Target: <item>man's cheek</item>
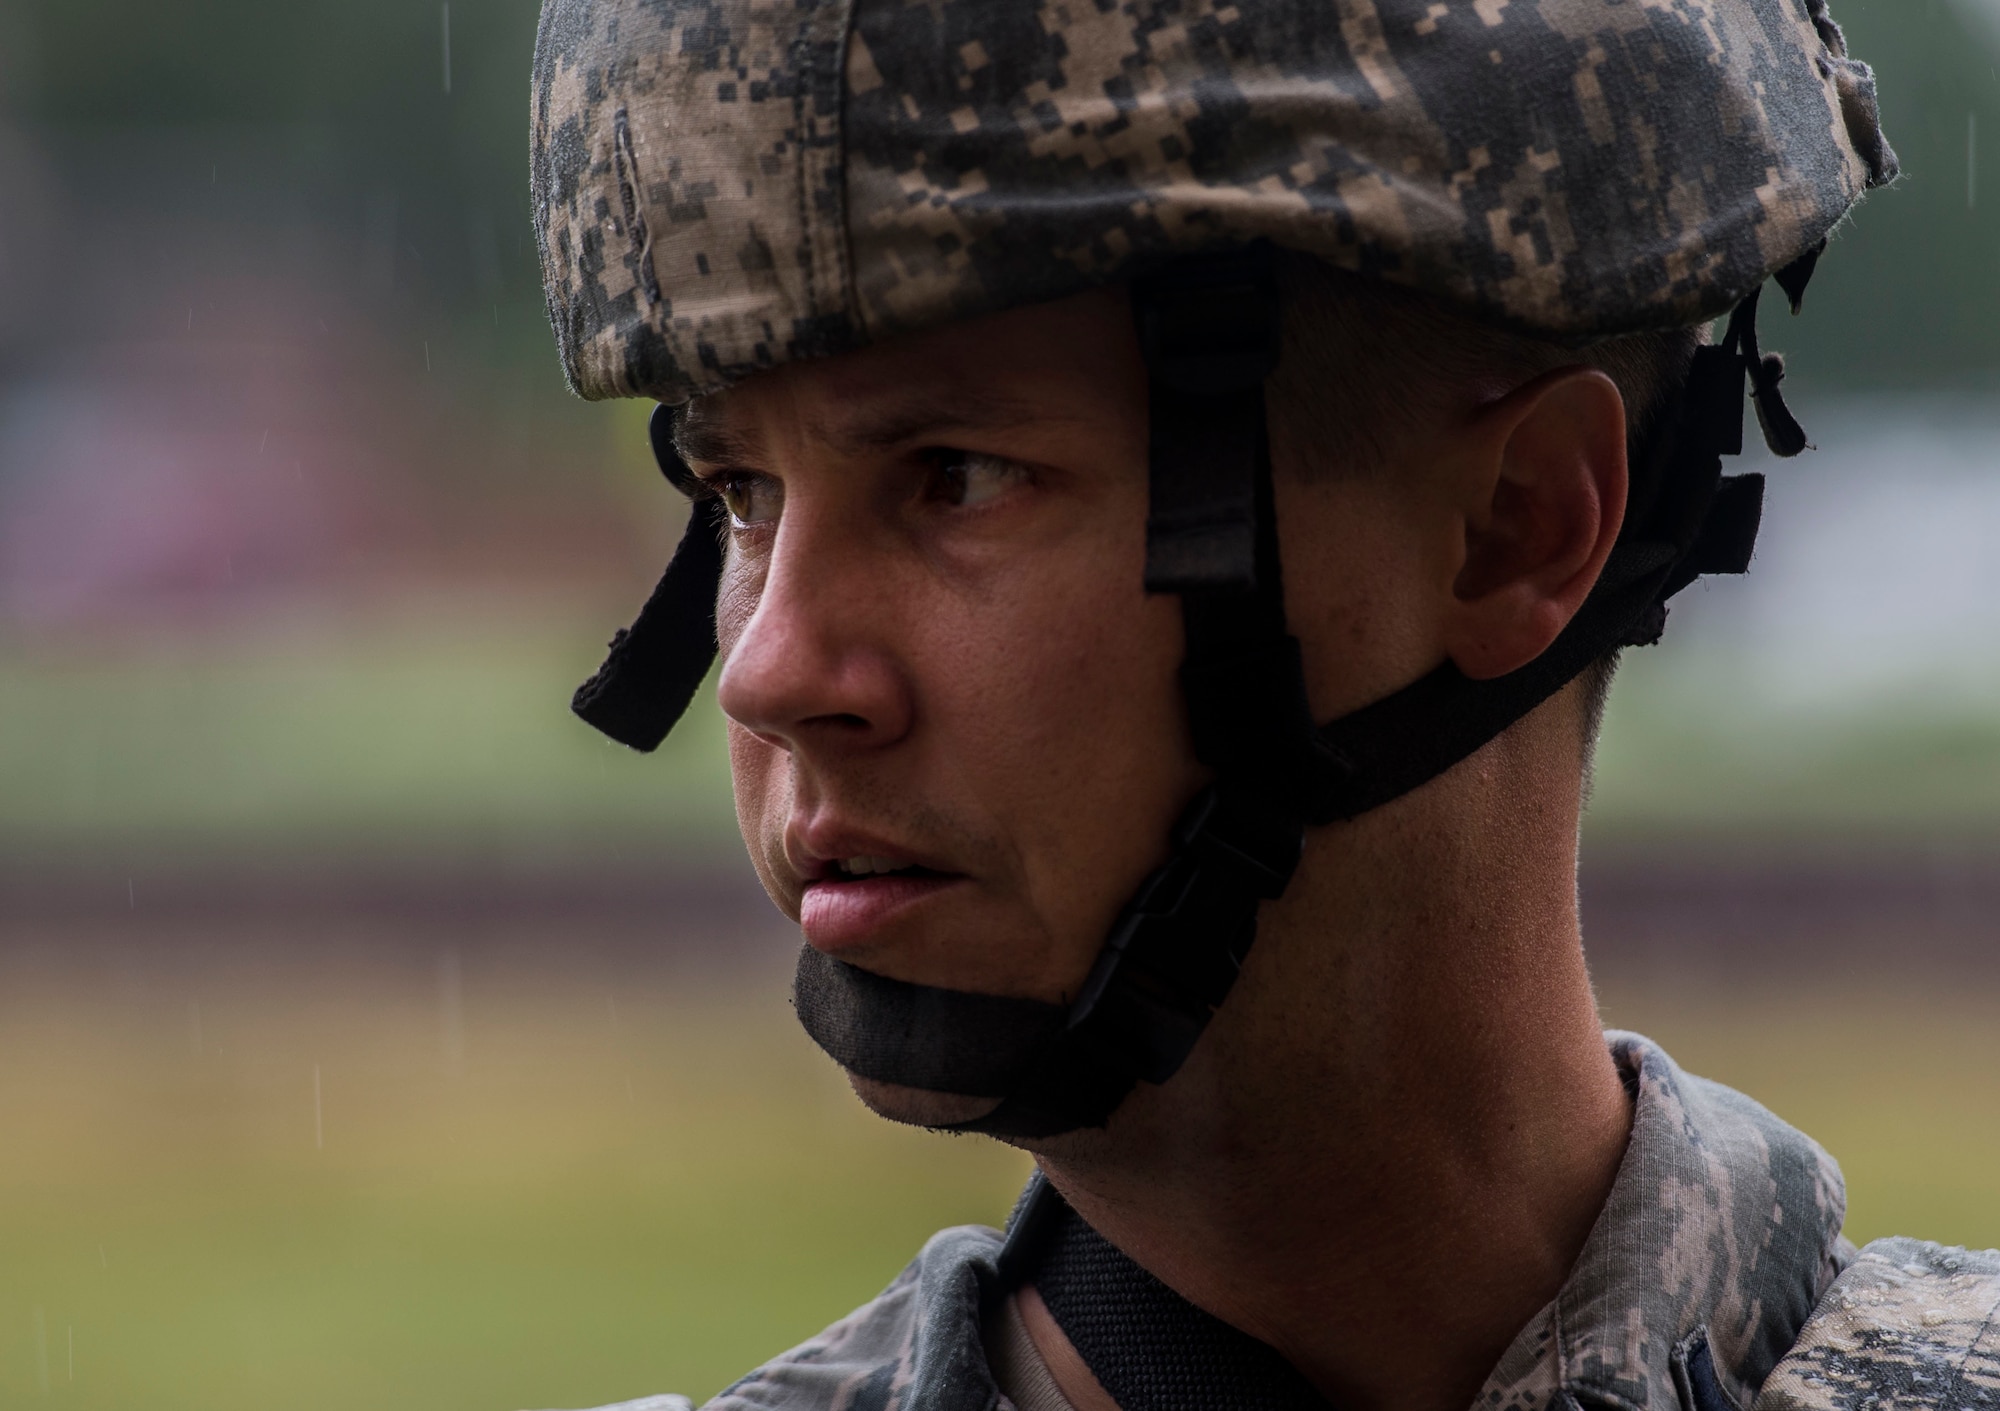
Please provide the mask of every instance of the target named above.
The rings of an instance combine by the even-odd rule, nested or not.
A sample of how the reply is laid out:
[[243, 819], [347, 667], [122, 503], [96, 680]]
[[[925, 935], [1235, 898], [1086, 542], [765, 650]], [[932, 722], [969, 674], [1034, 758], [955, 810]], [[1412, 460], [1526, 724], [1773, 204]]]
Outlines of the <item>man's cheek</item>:
[[789, 810], [789, 774], [784, 765], [784, 752], [732, 721], [727, 725], [734, 799], [739, 828], [756, 871], [773, 900], [785, 905], [783, 830]]
[[738, 549], [732, 543], [726, 551], [724, 571], [718, 591], [716, 617], [719, 654], [725, 661], [741, 637], [756, 609], [762, 578], [753, 565], [746, 563]]

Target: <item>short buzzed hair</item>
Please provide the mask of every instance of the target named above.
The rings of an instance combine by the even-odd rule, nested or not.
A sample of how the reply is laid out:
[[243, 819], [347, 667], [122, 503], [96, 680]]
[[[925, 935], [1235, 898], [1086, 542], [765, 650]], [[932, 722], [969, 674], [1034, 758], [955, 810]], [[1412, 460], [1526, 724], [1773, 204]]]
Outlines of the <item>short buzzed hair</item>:
[[[1669, 431], [1665, 414], [1678, 398], [1706, 329], [1701, 325], [1613, 338], [1581, 347], [1541, 340], [1468, 318], [1438, 300], [1371, 278], [1347, 273], [1310, 256], [1281, 251], [1279, 273], [1286, 313], [1283, 358], [1270, 386], [1273, 417], [1286, 425], [1292, 443], [1313, 448], [1306, 474], [1367, 475], [1392, 464], [1404, 438], [1400, 428], [1434, 425], [1441, 415], [1463, 414], [1553, 369], [1583, 364], [1607, 373], [1626, 404], [1633, 502], [1640, 502], [1656, 439]], [[1582, 672], [1586, 762], [1600, 727], [1619, 655], [1613, 650]]]

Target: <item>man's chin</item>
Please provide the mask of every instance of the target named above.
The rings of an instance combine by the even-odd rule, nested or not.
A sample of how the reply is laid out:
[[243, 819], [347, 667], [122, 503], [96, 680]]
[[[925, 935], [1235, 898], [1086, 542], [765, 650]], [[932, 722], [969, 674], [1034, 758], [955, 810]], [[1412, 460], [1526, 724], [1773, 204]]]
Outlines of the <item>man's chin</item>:
[[868, 1108], [879, 1116], [899, 1123], [933, 1129], [949, 1128], [987, 1115], [999, 1105], [998, 1099], [941, 1093], [877, 1081], [849, 1073], [848, 1077], [853, 1091]]

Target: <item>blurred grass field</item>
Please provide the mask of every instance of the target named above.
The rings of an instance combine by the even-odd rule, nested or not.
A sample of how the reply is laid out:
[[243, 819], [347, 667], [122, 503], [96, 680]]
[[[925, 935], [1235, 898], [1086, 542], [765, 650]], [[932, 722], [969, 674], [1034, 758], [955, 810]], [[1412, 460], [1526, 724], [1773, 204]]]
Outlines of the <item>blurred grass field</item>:
[[282, 962], [229, 961], [166, 972], [145, 962], [11, 964], [0, 1003], [0, 1121], [9, 1154], [0, 1169], [0, 1403], [113, 1408], [509, 1408], [588, 1405], [668, 1388], [706, 1394], [884, 1285], [934, 1228], [1003, 1218], [1026, 1170], [1020, 1157], [988, 1142], [930, 1140], [868, 1119], [790, 1023], [781, 969], [754, 978], [561, 972], [559, 937], [546, 963], [495, 969], [467, 959], [449, 1032], [430, 967], [344, 963], [334, 935]]
[[1849, 1186], [1848, 1236], [1859, 1243], [1895, 1233], [1984, 1248], [2000, 1246], [2000, 990], [1984, 983], [1952, 989], [1944, 976], [1898, 974], [1892, 946], [1880, 965], [1866, 974], [1793, 975], [1746, 984], [1730, 974], [1713, 972], [1664, 988], [1606, 980], [1600, 990], [1607, 1024], [1640, 1030], [1661, 1042], [1684, 1068], [1746, 1092], [1822, 1143], [1840, 1161]]
[[[604, 638], [630, 604], [522, 601], [513, 604], [440, 602], [385, 618], [357, 614], [266, 620], [241, 630], [129, 635], [124, 641], [0, 640], [0, 846], [11, 859], [193, 860], [273, 854], [476, 856], [527, 866], [556, 866], [665, 849], [736, 850], [721, 718], [708, 691], [656, 755], [641, 759], [598, 737], [568, 714], [569, 692], [596, 667]], [[1802, 715], [1744, 699], [1727, 656], [1676, 656], [1664, 649], [1625, 663], [1598, 755], [1590, 828], [1599, 836], [1681, 830], [1791, 835], [1937, 832], [1991, 840], [2000, 832], [2000, 693], [1916, 692]]]
[[604, 641], [630, 606], [523, 600], [510, 604], [435, 601], [386, 616], [348, 613], [268, 618], [231, 631], [131, 633], [119, 641], [0, 640], [0, 843], [11, 858], [59, 859], [172, 857], [176, 862], [320, 852], [355, 858], [382, 854], [473, 855], [545, 866], [601, 859], [607, 850], [728, 845], [735, 827], [719, 716], [709, 699], [657, 754], [643, 760], [594, 734], [568, 713], [569, 693], [596, 667]]

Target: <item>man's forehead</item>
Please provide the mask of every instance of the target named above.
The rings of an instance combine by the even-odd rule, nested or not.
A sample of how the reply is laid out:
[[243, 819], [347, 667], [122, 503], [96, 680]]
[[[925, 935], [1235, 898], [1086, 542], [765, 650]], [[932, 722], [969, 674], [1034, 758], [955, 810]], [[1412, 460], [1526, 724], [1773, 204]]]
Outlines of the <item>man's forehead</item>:
[[862, 454], [957, 430], [1002, 430], [1034, 423], [1069, 420], [1115, 406], [1121, 397], [1143, 394], [1143, 374], [1121, 290], [1094, 290], [1057, 301], [996, 314], [823, 359], [784, 365], [694, 400], [680, 416], [679, 445], [687, 458], [707, 463], [740, 459], [783, 425], [786, 435], [803, 435], [841, 453]]
[[1048, 418], [1053, 409], [1031, 397], [947, 378], [841, 396], [792, 397], [747, 395], [747, 385], [696, 399], [679, 415], [675, 443], [689, 461], [718, 464], [754, 458], [776, 434], [805, 437], [844, 455], [861, 455], [890, 449], [953, 431], [1010, 429]]

